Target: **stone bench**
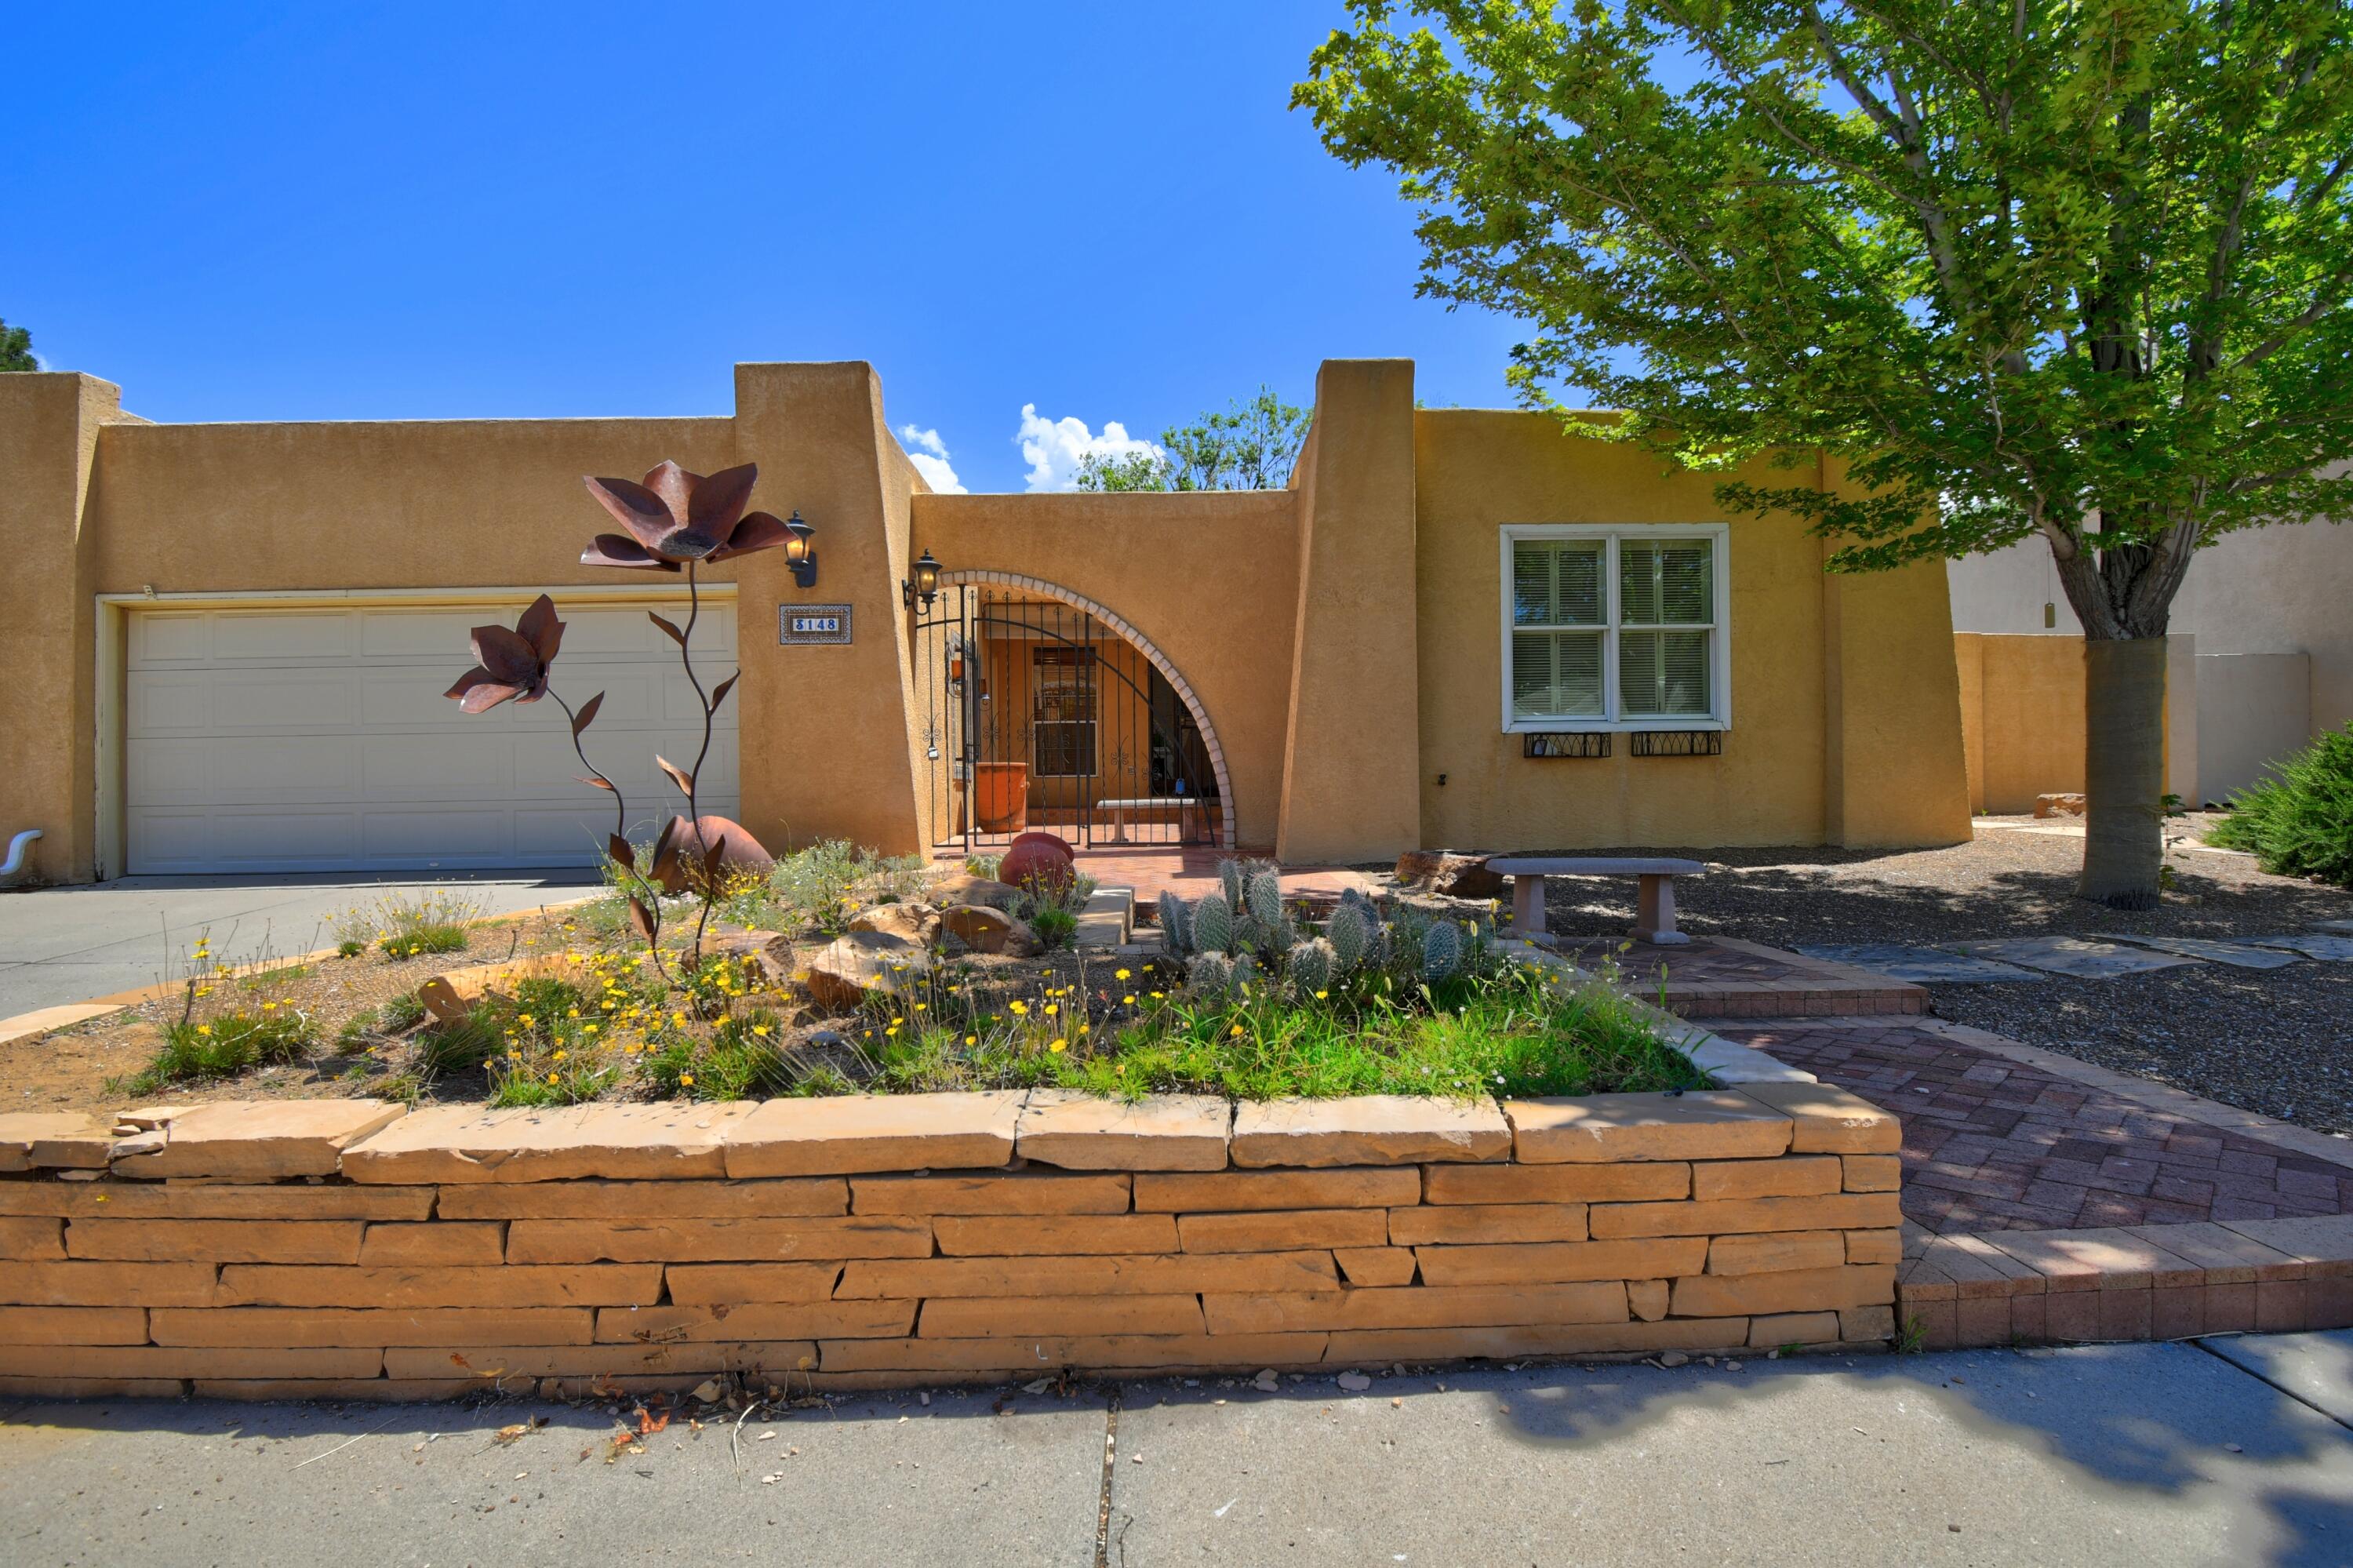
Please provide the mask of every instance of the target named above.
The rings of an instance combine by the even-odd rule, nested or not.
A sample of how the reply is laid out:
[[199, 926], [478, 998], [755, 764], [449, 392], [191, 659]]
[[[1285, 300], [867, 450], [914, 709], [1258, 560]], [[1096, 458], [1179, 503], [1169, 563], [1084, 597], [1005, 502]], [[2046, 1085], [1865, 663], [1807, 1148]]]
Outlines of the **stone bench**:
[[1128, 813], [1154, 810], [1176, 810], [1181, 827], [1185, 812], [1202, 804], [1202, 798], [1195, 796], [1166, 796], [1104, 800], [1094, 801], [1094, 810], [1110, 815], [1112, 830], [1109, 842], [1128, 842]]
[[1543, 934], [1546, 927], [1544, 881], [1551, 875], [1607, 876], [1630, 875], [1639, 877], [1638, 911], [1633, 935], [1640, 940], [1662, 945], [1683, 944], [1691, 938], [1676, 931], [1673, 877], [1704, 874], [1705, 864], [1697, 861], [1662, 858], [1563, 857], [1495, 857], [1486, 863], [1489, 871], [1513, 877], [1514, 903], [1513, 934], [1523, 938]]

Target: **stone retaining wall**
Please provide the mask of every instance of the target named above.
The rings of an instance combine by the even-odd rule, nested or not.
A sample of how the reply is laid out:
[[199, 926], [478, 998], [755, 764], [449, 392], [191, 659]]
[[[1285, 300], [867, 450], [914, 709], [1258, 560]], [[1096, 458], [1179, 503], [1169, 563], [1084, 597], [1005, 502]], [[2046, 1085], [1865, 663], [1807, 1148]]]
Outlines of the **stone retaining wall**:
[[231, 1104], [132, 1114], [121, 1124], [18, 1112], [0, 1124], [0, 1394], [438, 1398], [498, 1384], [642, 1392], [735, 1372], [758, 1384], [824, 1388], [991, 1380], [1070, 1371], [1115, 1374], [1883, 1343], [1892, 1334], [1900, 1225], [1895, 1118], [1828, 1085], [1772, 1083], [1691, 1093], [1503, 1103], [1385, 1097], [1243, 1105], [1175, 1096], [1125, 1105], [1050, 1091], [496, 1111], [340, 1101]]

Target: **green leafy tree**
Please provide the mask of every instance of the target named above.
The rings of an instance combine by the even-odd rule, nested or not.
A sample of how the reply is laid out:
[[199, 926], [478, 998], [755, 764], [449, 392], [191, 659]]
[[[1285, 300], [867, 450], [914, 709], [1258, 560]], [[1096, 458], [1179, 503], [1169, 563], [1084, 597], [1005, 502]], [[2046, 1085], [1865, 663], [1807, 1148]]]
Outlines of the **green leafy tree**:
[[1692, 468], [1723, 470], [1762, 454], [1843, 459], [1845, 483], [1723, 484], [1728, 509], [1793, 511], [1838, 541], [1832, 570], [1872, 570], [2044, 539], [2086, 636], [2090, 821], [2080, 892], [2126, 907], [2156, 900], [2161, 853], [2163, 643], [2169, 608], [2197, 550], [2235, 529], [2344, 512], [2353, 482], [2337, 466], [2353, 454], [2353, 240], [2345, 181], [2353, 139], [2353, 64], [2346, 0], [1425, 0], [1409, 7], [1354, 0], [1355, 30], [1332, 34], [1294, 92], [1337, 157], [1394, 167], [1420, 215], [1425, 294], [1490, 307], [1532, 323], [1510, 373], [1531, 403], [1574, 385], [1630, 416], [1622, 424], [1563, 417], [1582, 434], [1648, 443]]
[[1189, 425], [1165, 429], [1159, 438], [1164, 454], [1092, 455], [1083, 461], [1076, 480], [1080, 490], [1105, 492], [1247, 490], [1283, 488], [1311, 421], [1310, 411], [1288, 404], [1263, 385], [1252, 400], [1232, 404], [1226, 411], [1206, 413]]
[[32, 352], [29, 333], [22, 327], [9, 327], [4, 319], [0, 319], [0, 373], [36, 371], [41, 367]]

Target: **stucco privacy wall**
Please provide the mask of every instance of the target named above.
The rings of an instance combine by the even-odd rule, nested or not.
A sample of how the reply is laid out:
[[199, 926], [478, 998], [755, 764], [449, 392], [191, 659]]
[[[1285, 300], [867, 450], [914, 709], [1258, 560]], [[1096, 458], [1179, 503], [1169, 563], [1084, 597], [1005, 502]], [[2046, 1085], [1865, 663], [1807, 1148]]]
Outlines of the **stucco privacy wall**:
[[1165, 656], [1197, 694], [1228, 761], [1238, 842], [1260, 847], [1272, 842], [1282, 783], [1282, 746], [1289, 693], [1280, 672], [1290, 647], [1298, 582], [1293, 495], [1289, 491], [1189, 493], [916, 495], [913, 504], [914, 551], [929, 550], [955, 573], [1002, 572], [1044, 579], [1120, 615]]
[[99, 434], [111, 422], [124, 419], [113, 385], [77, 374], [33, 372], [0, 376], [0, 540], [7, 546], [8, 565], [0, 582], [0, 734], [9, 736], [7, 763], [0, 770], [0, 835], [39, 827], [45, 835], [32, 845], [27, 865], [34, 874], [52, 880], [79, 880], [91, 859], [94, 748], [80, 716], [92, 711], [94, 606], [88, 591], [96, 533], [87, 511]]
[[[2084, 641], [2080, 635], [1958, 633], [1953, 636], [1961, 696], [1968, 785], [1972, 810], [1995, 815], [2031, 812], [2038, 794], [2084, 791], [2085, 730]], [[2200, 666], [2194, 638], [2168, 638], [2167, 789], [2190, 799], [2198, 794], [2200, 719], [2196, 672]]]
[[[1861, 846], [1946, 843], [1969, 836], [1957, 690], [1939, 569], [1831, 577], [1821, 569], [1823, 547], [1795, 517], [1729, 519], [1731, 726], [1720, 757], [1634, 758], [1622, 734], [1606, 759], [1531, 760], [1519, 736], [1500, 732], [1500, 527], [1523, 523], [1675, 524], [1727, 521], [1713, 498], [1714, 476], [1662, 473], [1658, 458], [1626, 446], [1567, 437], [1547, 415], [1489, 410], [1422, 410], [1416, 415], [1421, 837], [1425, 843], [1518, 848], [1841, 842]], [[1789, 473], [1758, 467], [1757, 480], [1788, 484]]]
[[1175, 1096], [1127, 1105], [1050, 1091], [499, 1111], [328, 1100], [192, 1107], [131, 1139], [74, 1115], [0, 1114], [0, 1395], [437, 1398], [498, 1387], [680, 1389], [723, 1372], [798, 1389], [1029, 1377], [1063, 1369], [1115, 1373], [1881, 1343], [1891, 1336], [1900, 1240], [1896, 1118], [1832, 1086], [1790, 1080], [1689, 1093], [1502, 1103], [1382, 1097], [1258, 1105]]

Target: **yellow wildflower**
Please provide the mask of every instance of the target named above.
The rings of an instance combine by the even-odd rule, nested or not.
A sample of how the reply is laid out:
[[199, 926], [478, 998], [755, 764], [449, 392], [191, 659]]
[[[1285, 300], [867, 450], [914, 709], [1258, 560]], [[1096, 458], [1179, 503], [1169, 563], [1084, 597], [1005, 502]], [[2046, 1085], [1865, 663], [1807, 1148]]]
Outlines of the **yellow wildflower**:
[[1058, 1038], [1050, 1043], [1049, 1048], [1050, 1052], [1058, 1054], [1066, 1051], [1068, 1046], [1068, 1042], [1064, 1039]]

